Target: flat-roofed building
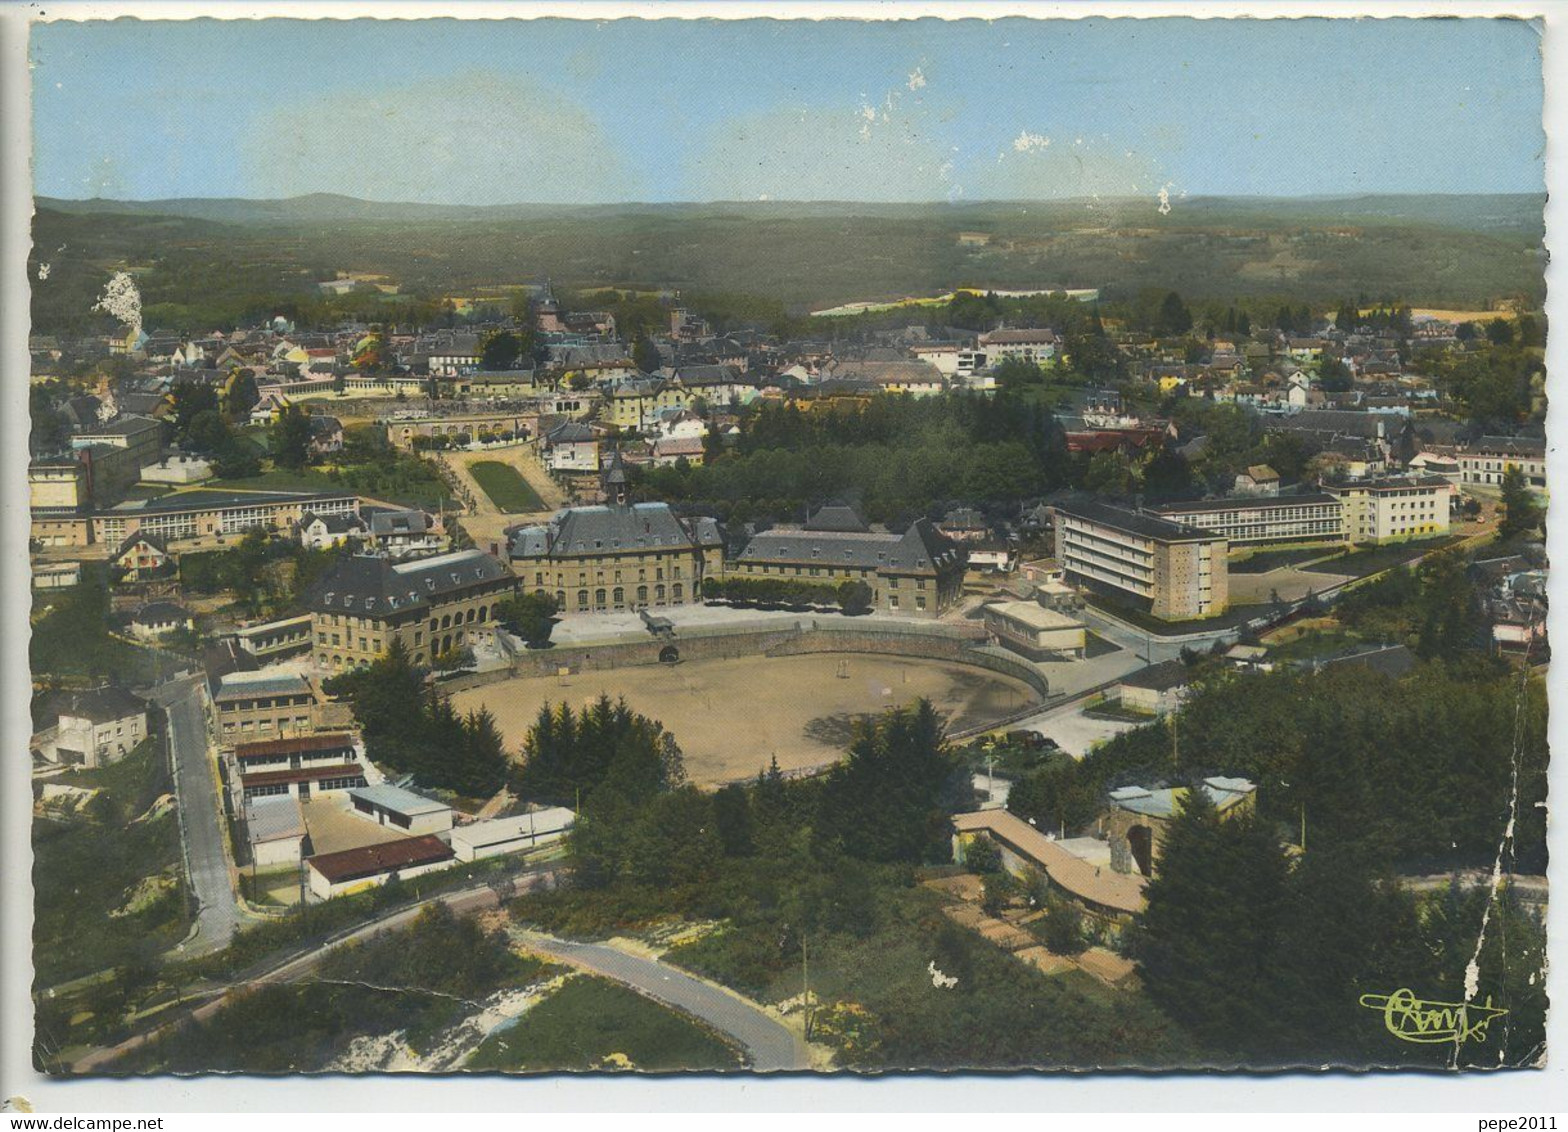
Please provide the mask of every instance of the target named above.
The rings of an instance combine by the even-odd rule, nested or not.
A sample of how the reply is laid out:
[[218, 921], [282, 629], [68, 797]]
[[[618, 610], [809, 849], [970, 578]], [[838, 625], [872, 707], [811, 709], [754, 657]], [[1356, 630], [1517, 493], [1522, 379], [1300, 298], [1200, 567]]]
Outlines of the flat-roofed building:
[[357, 787], [349, 791], [349, 804], [355, 814], [381, 825], [389, 826], [405, 834], [446, 836], [452, 830], [453, 812], [450, 806], [388, 783]]
[[1438, 475], [1360, 481], [1338, 485], [1325, 485], [1325, 490], [1336, 498], [1343, 509], [1346, 537], [1350, 542], [1378, 544], [1437, 537], [1449, 533], [1452, 502], [1458, 488]]
[[456, 860], [454, 850], [437, 836], [422, 836], [395, 840], [311, 857], [307, 862], [310, 898], [320, 901], [381, 885], [394, 877], [410, 878], [446, 867]]
[[217, 716], [219, 742], [225, 746], [306, 733], [315, 729], [318, 709], [318, 698], [310, 682], [298, 674], [263, 671], [233, 672], [223, 677], [212, 697]]
[[480, 643], [493, 633], [496, 605], [517, 590], [517, 578], [501, 561], [475, 548], [424, 558], [396, 562], [380, 556], [354, 556], [335, 563], [306, 593], [305, 603], [311, 614], [316, 666], [325, 671], [366, 665], [385, 653], [397, 638], [415, 665], [427, 665], [437, 655]]
[[1009, 601], [986, 605], [983, 609], [984, 626], [993, 642], [1035, 660], [1048, 659], [1080, 658], [1085, 654], [1086, 632], [1083, 622], [1073, 616], [1044, 607], [1034, 601]]
[[32, 588], [36, 590], [49, 590], [67, 588], [80, 584], [82, 577], [82, 564], [77, 561], [60, 561], [58, 562], [37, 562], [32, 567]]
[[1227, 540], [1221, 535], [1093, 501], [1053, 504], [1056, 561], [1060, 562], [1069, 581], [1092, 590], [1131, 597], [1146, 605], [1153, 616], [1168, 620], [1208, 618], [1223, 613], [1228, 603]]
[[1537, 492], [1545, 492], [1547, 484], [1546, 473], [1546, 446], [1543, 438], [1484, 436], [1478, 440], [1461, 448], [1458, 453], [1460, 483], [1468, 485], [1500, 486], [1504, 475], [1510, 467], [1517, 467], [1524, 476], [1527, 485]]
[[1243, 496], [1199, 501], [1169, 503], [1146, 508], [1146, 512], [1162, 519], [1224, 536], [1231, 546], [1343, 541], [1346, 537], [1342, 506], [1339, 499], [1327, 493], [1273, 496]]
[[[1131, 785], [1112, 790], [1109, 795], [1109, 805], [1099, 822], [1099, 832], [1110, 842], [1111, 874], [1139, 877], [1153, 877], [1164, 840], [1190, 789], [1186, 786], [1153, 788]], [[1204, 779], [1197, 787], [1204, 793], [1223, 819], [1256, 810], [1256, 785], [1247, 779], [1215, 776]]]
[[562, 807], [550, 807], [508, 817], [481, 821], [453, 828], [450, 835], [450, 842], [459, 860], [466, 862], [509, 853], [526, 851], [561, 841], [574, 823], [575, 815], [572, 810]]
[[172, 540], [219, 540], [257, 529], [290, 532], [307, 512], [319, 515], [358, 513], [359, 499], [351, 493], [307, 492], [231, 491], [199, 489], [176, 492], [154, 499], [128, 501], [95, 513], [92, 518], [93, 540], [118, 545], [129, 536], [141, 532]]

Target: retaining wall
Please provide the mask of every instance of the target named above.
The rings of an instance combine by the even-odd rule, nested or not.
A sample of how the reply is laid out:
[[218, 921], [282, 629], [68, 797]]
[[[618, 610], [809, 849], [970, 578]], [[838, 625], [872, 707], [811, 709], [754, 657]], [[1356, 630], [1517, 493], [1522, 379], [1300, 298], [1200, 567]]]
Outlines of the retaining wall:
[[659, 639], [518, 651], [513, 654], [510, 667], [463, 677], [442, 683], [442, 692], [449, 694], [518, 677], [554, 676], [564, 667], [575, 673], [660, 663], [660, 654], [672, 644], [682, 660], [734, 659], [757, 656], [779, 657], [823, 653], [864, 653], [937, 660], [983, 668], [1028, 684], [1043, 699], [1050, 695], [1046, 677], [1024, 660], [979, 649], [984, 640], [983, 630], [971, 633], [950, 625], [847, 625], [804, 620], [774, 629], [729, 630]]

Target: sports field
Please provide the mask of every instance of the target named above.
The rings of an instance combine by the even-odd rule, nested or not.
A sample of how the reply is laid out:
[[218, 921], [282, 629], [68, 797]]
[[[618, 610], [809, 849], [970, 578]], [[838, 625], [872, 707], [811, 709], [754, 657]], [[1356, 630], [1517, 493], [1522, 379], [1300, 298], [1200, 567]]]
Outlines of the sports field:
[[662, 722], [681, 746], [689, 780], [703, 787], [757, 774], [775, 755], [782, 770], [817, 766], [838, 759], [848, 741], [853, 720], [926, 697], [947, 717], [949, 731], [986, 724], [1039, 699], [1024, 682], [969, 666], [938, 661], [865, 654], [816, 654], [781, 658], [754, 657], [632, 667], [560, 677], [519, 678], [457, 693], [452, 703], [461, 714], [486, 705], [497, 719], [511, 750], [517, 750], [542, 704], [566, 702], [578, 707], [603, 693], [624, 698], [633, 709]]

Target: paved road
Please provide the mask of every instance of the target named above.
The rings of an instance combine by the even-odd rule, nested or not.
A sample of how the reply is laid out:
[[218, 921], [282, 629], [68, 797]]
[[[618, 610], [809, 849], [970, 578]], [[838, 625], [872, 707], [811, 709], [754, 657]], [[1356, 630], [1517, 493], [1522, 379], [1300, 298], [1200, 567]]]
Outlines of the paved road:
[[517, 936], [530, 950], [536, 951], [639, 990], [664, 1003], [692, 1015], [735, 1040], [747, 1051], [751, 1070], [762, 1072], [792, 1071], [810, 1068], [804, 1044], [784, 1025], [741, 997], [684, 973], [656, 960], [632, 955], [603, 944], [565, 940], [524, 931]]
[[197, 678], [183, 678], [157, 688], [153, 697], [165, 706], [176, 781], [177, 807], [191, 883], [199, 905], [196, 938], [186, 951], [203, 952], [225, 948], [243, 921], [225, 852], [222, 810], [215, 770], [209, 751], [204, 705]]
[[[457, 914], [466, 914], [496, 907], [501, 900], [493, 886], [484, 885], [440, 894], [332, 937], [299, 954], [290, 957], [250, 979], [202, 993], [206, 1000], [166, 1023], [127, 1039], [115, 1046], [92, 1050], [70, 1066], [73, 1074], [91, 1074], [174, 1027], [208, 1019], [224, 1006], [231, 992], [261, 985], [292, 982], [310, 974], [331, 951], [350, 943], [361, 941], [381, 932], [406, 927], [429, 903], [444, 902]], [[515, 879], [513, 893], [555, 883], [559, 869], [544, 867], [533, 873], [525, 873]]]

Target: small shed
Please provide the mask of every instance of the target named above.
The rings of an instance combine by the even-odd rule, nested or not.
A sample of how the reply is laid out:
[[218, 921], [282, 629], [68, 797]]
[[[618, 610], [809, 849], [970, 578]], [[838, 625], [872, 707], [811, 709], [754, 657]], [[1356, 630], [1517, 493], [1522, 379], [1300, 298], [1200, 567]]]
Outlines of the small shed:
[[368, 786], [362, 785], [349, 791], [349, 800], [352, 811], [362, 817], [407, 833], [417, 835], [447, 835], [453, 827], [452, 807], [408, 790], [387, 783]]
[[570, 808], [550, 807], [519, 815], [477, 822], [451, 829], [451, 844], [459, 860], [471, 861], [502, 854], [524, 851], [561, 841], [574, 823], [575, 815]]
[[245, 806], [245, 828], [255, 868], [262, 869], [298, 864], [303, 857], [306, 829], [299, 800], [292, 797], [277, 797], [254, 802]]

